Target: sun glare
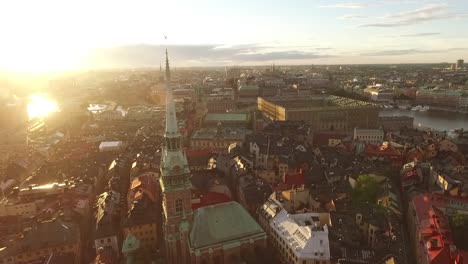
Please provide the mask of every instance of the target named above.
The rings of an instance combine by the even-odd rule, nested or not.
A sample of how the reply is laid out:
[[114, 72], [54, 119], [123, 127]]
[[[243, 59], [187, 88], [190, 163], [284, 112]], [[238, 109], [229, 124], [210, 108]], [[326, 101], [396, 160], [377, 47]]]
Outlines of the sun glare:
[[53, 101], [47, 98], [40, 96], [35, 95], [29, 97], [29, 102], [27, 108], [28, 114], [30, 119], [44, 117], [50, 114], [50, 113], [57, 112], [59, 109], [58, 105]]

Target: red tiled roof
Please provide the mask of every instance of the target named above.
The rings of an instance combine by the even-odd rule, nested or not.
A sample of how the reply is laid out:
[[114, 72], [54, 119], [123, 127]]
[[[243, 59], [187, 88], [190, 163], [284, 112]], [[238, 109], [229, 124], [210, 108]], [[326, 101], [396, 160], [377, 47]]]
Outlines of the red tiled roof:
[[422, 225], [418, 231], [422, 240], [419, 246], [420, 252], [424, 252], [429, 259], [429, 263], [434, 264], [456, 264], [455, 260], [461, 258], [458, 251], [452, 251], [451, 245], [454, 245], [449, 225], [448, 220], [441, 210], [434, 206], [432, 204], [440, 200], [432, 194], [421, 194], [413, 198], [413, 202], [418, 222]]
[[[144, 174], [134, 179], [131, 183], [130, 189], [132, 190], [137, 189], [135, 190], [140, 190], [142, 193], [146, 193], [148, 196], [152, 201], [156, 201], [157, 191], [157, 186], [156, 179], [151, 175], [146, 175]], [[139, 192], [137, 191], [134, 193], [135, 195]]]
[[365, 149], [365, 153], [369, 155], [386, 156], [401, 156], [402, 154], [390, 145], [387, 145], [383, 144], [379, 146], [369, 145], [367, 145]]
[[189, 149], [185, 148], [184, 151], [187, 157], [204, 156], [210, 156], [212, 153], [212, 149]]
[[432, 206], [432, 195], [430, 194], [422, 194], [415, 196], [413, 199], [413, 205], [415, 209], [416, 215], [417, 216], [419, 221], [421, 221], [425, 219], [429, 219], [430, 217], [428, 213], [429, 210]]
[[233, 200], [226, 195], [226, 194], [214, 192], [208, 192], [200, 198], [200, 203], [192, 204], [192, 209], [196, 209], [207, 206], [224, 203], [231, 201]]
[[284, 183], [290, 185], [296, 185], [296, 186], [305, 184], [305, 178], [303, 174], [301, 173], [297, 173], [295, 174], [286, 174], [284, 177]]

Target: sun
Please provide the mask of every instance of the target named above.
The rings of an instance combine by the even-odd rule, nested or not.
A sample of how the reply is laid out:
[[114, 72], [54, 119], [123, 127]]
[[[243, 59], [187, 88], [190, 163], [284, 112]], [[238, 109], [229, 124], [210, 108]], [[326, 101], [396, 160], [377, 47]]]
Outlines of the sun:
[[60, 109], [59, 108], [56, 102], [47, 98], [41, 96], [35, 95], [29, 97], [29, 102], [27, 107], [27, 111], [30, 119], [45, 117], [51, 113], [56, 112]]

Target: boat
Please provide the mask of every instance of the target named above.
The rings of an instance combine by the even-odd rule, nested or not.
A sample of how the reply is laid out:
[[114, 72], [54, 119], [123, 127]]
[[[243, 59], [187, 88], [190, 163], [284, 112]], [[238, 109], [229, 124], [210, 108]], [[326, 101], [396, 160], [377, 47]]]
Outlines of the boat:
[[414, 111], [419, 111], [423, 108], [419, 105], [418, 106], [412, 107], [411, 110]]
[[408, 107], [407, 106], [403, 106], [402, 105], [398, 106], [399, 109], [404, 110], [408, 110]]
[[422, 108], [418, 111], [423, 112], [427, 111], [431, 108], [429, 106], [425, 106], [421, 107]]

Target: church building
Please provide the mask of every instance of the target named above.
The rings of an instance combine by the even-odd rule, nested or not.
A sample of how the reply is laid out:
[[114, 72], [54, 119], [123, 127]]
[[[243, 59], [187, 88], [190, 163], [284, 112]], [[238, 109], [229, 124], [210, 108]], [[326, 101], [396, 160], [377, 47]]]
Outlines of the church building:
[[173, 94], [173, 90], [170, 84], [170, 71], [168, 54], [166, 49], [166, 121], [159, 179], [162, 193], [163, 225], [164, 242], [166, 262], [175, 264], [183, 263], [204, 264], [241, 263], [254, 256], [256, 252], [266, 247], [266, 234], [256, 222], [240, 204], [232, 201], [198, 208], [192, 211], [191, 180], [191, 175], [186, 156], [181, 146], [181, 135], [178, 128]]

